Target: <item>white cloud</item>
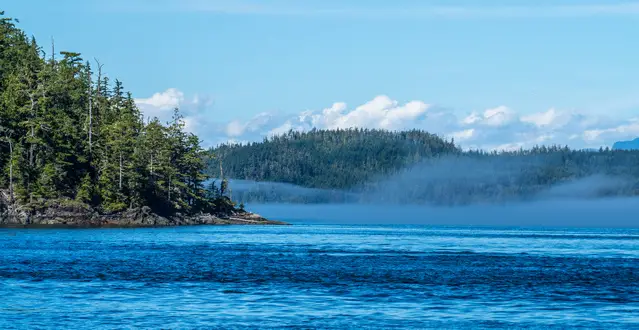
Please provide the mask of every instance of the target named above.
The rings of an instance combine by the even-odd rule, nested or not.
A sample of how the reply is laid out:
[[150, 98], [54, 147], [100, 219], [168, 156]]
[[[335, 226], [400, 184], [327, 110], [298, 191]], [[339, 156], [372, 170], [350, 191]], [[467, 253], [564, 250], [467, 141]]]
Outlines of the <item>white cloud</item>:
[[611, 144], [618, 140], [630, 139], [639, 136], [639, 118], [617, 119], [552, 108], [535, 113], [522, 114], [504, 105], [490, 108], [463, 116], [452, 110], [434, 106], [422, 101], [399, 102], [385, 95], [376, 96], [371, 100], [353, 108], [342, 102], [333, 103], [330, 107], [319, 110], [305, 110], [291, 116], [281, 116], [266, 112], [258, 114], [248, 120], [236, 120], [225, 123], [213, 122], [211, 111], [212, 99], [203, 97], [185, 98], [183, 93], [175, 89], [170, 89], [162, 93], [157, 93], [149, 98], [136, 100], [145, 114], [162, 114], [170, 118], [173, 106], [179, 106], [185, 116], [186, 129], [200, 136], [207, 147], [229, 141], [259, 141], [265, 137], [285, 133], [290, 130], [307, 131], [313, 128], [330, 129], [357, 127], [395, 130], [420, 129], [451, 139], [466, 149], [509, 150], [531, 147], [535, 145], [550, 144], [568, 145], [575, 148], [596, 148]]
[[555, 138], [555, 135], [553, 134], [543, 134], [545, 135], [541, 135], [536, 138], [535, 137], [535, 142], [542, 144], [550, 142]]
[[304, 111], [297, 116], [288, 120], [270, 131], [269, 135], [278, 134], [290, 130], [307, 130], [313, 128], [333, 129], [344, 128], [372, 128], [394, 130], [400, 130], [410, 128], [414, 123], [427, 117], [427, 111], [431, 106], [420, 101], [412, 101], [402, 105], [386, 96], [382, 95], [376, 97], [372, 100], [348, 112], [346, 104], [341, 102], [335, 103], [330, 107], [319, 112], [309, 111]]
[[240, 122], [236, 120], [234, 120], [227, 125], [226, 132], [227, 136], [231, 137], [235, 137], [240, 136], [244, 133], [245, 128], [245, 124], [243, 124]]
[[481, 115], [476, 112], [471, 113], [470, 115], [463, 119], [462, 123], [466, 125], [481, 125], [497, 127], [504, 126], [509, 124], [513, 122], [516, 118], [516, 113], [512, 110], [505, 106], [501, 106], [485, 110]]
[[208, 145], [214, 138], [206, 133], [212, 124], [209, 120], [210, 116], [207, 115], [207, 110], [213, 105], [213, 99], [205, 95], [197, 95], [187, 98], [183, 92], [175, 88], [169, 88], [162, 92], [158, 92], [147, 98], [141, 98], [135, 99], [136, 104], [142, 113], [145, 119], [157, 117], [162, 123], [171, 122], [173, 115], [173, 109], [178, 108], [183, 116], [186, 131], [199, 135], [204, 141]]
[[156, 108], [160, 110], [171, 110], [174, 108], [179, 106], [184, 100], [184, 94], [180, 91], [174, 88], [170, 88], [163, 92], [153, 94], [152, 96], [148, 98], [136, 99], [135, 102], [140, 106], [148, 106]]
[[185, 100], [184, 93], [174, 88], [170, 88], [165, 91], [156, 93], [148, 98], [139, 98], [134, 100], [145, 119], [157, 118], [162, 122], [169, 122], [173, 115], [173, 110], [176, 108], [183, 108], [183, 105], [191, 103]]
[[466, 130], [454, 132], [450, 134], [451, 137], [455, 139], [455, 141], [464, 141], [472, 139], [473, 136], [475, 132], [475, 129], [466, 129]]
[[269, 123], [273, 116], [267, 113], [260, 113], [247, 122], [243, 123], [237, 120], [232, 121], [226, 125], [226, 132], [227, 136], [235, 138], [246, 134], [247, 132], [252, 133], [258, 132], [261, 128]]
[[185, 117], [184, 120], [185, 127], [185, 131], [194, 133], [197, 132], [200, 127], [200, 121], [195, 117]]
[[296, 131], [302, 131], [305, 129], [301, 126], [294, 126], [290, 120], [286, 121], [286, 122], [279, 126], [274, 128], [268, 132], [268, 136], [274, 136], [284, 134], [291, 130]]
[[509, 143], [498, 145], [494, 147], [492, 147], [486, 148], [491, 151], [515, 151], [520, 149], [524, 147], [526, 143], [519, 142], [515, 142], [513, 143]]
[[291, 130], [302, 131], [314, 128], [332, 129], [358, 127], [361, 128], [373, 128], [393, 130], [399, 130], [409, 128], [415, 121], [425, 117], [430, 106], [420, 101], [414, 101], [401, 105], [397, 101], [391, 100], [388, 96], [382, 95], [348, 112], [347, 104], [340, 102], [334, 103], [332, 106], [321, 111], [304, 111], [269, 130], [268, 135], [280, 134]]
[[587, 130], [583, 132], [583, 140], [590, 142], [600, 142], [609, 141], [617, 139], [626, 139], [639, 137], [639, 119], [634, 118], [627, 121], [629, 122], [614, 127], [602, 129], [595, 129]]
[[324, 115], [328, 115], [326, 124], [326, 128], [332, 129], [337, 128], [359, 127], [380, 128], [394, 130], [403, 128], [406, 122], [413, 121], [425, 113], [429, 106], [419, 101], [413, 101], [398, 107], [398, 102], [390, 99], [387, 95], [377, 96], [376, 98], [348, 113], [341, 115], [345, 108], [345, 104], [336, 104], [331, 108], [324, 111]]
[[553, 108], [552, 108], [544, 112], [536, 113], [521, 117], [521, 120], [524, 122], [530, 123], [538, 127], [561, 127], [569, 123], [571, 119], [570, 115], [566, 113], [562, 113]]

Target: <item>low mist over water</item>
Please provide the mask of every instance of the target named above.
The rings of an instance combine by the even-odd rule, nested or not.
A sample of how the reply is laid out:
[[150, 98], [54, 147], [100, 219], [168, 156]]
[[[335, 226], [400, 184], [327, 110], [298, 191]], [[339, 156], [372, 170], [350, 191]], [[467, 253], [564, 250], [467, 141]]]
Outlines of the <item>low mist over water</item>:
[[232, 199], [246, 203], [293, 203], [311, 204], [316, 203], [329, 204], [333, 203], [387, 205], [404, 205], [459, 206], [566, 200], [588, 200], [605, 198], [635, 196], [639, 195], [639, 182], [631, 171], [620, 172], [606, 167], [602, 168], [594, 165], [577, 170], [570, 168], [570, 163], [565, 163], [556, 154], [540, 155], [506, 155], [497, 156], [448, 156], [430, 159], [392, 174], [373, 177], [365, 183], [344, 190], [309, 188], [284, 183], [231, 180]]
[[437, 207], [418, 205], [382, 205], [360, 204], [250, 204], [248, 208], [270, 218], [297, 223], [354, 224], [411, 224], [434, 225], [520, 226], [577, 227], [622, 227], [635, 228], [639, 227], [639, 198], [617, 198], [615, 199], [581, 200], [560, 200], [513, 203], [497, 205], [480, 205], [449, 207]]
[[534, 169], [535, 164], [514, 161], [507, 163], [488, 163], [476, 162], [467, 172], [458, 167], [459, 163], [444, 161], [435, 167], [425, 164], [411, 168], [389, 178], [379, 180], [365, 189], [346, 191], [306, 188], [284, 183], [257, 182], [242, 180], [231, 180], [232, 199], [244, 202], [249, 210], [259, 212], [265, 217], [294, 222], [381, 224], [475, 225], [489, 226], [639, 227], [639, 198], [622, 196], [634, 188], [635, 183], [621, 176], [597, 174], [548, 186], [529, 186], [522, 188], [516, 185], [522, 174]]

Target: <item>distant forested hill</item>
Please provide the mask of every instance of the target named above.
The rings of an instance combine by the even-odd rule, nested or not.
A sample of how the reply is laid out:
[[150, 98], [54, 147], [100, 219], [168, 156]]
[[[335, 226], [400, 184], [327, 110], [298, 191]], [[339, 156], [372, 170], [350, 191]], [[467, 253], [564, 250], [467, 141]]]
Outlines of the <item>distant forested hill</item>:
[[462, 152], [454, 144], [435, 135], [423, 131], [415, 130], [400, 132], [393, 132], [382, 130], [354, 129], [344, 130], [315, 130], [308, 132], [292, 132], [266, 139], [262, 142], [245, 145], [222, 145], [209, 151], [214, 158], [209, 159], [209, 174], [215, 177], [220, 177], [220, 160], [226, 177], [246, 180], [284, 182], [312, 188], [350, 188], [367, 181], [377, 176], [394, 172], [427, 158], [448, 154], [454, 154]]
[[332, 131], [318, 130], [304, 133], [294, 132], [266, 139], [262, 142], [245, 145], [223, 145], [209, 151], [209, 174], [214, 177], [220, 177], [220, 163], [227, 178], [288, 183], [308, 188], [321, 188], [326, 190], [305, 190], [279, 185], [258, 185], [245, 189], [249, 185], [231, 186], [235, 198], [244, 202], [354, 202], [427, 202], [441, 204], [459, 204], [491, 202], [534, 197], [540, 195], [590, 197], [639, 195], [639, 150], [572, 150], [567, 147], [543, 146], [510, 152], [485, 152], [481, 151], [463, 152], [453, 143], [423, 131], [392, 132], [380, 130], [349, 129]]
[[630, 141], [619, 141], [615, 143], [614, 142], [613, 149], [618, 150], [639, 150], [639, 137], [635, 139]]

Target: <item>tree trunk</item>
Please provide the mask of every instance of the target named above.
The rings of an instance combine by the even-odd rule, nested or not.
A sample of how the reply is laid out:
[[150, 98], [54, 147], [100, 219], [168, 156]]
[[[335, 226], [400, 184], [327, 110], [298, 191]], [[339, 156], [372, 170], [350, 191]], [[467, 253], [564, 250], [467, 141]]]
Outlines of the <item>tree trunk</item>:
[[[101, 64], [98, 60], [94, 58], [95, 62], [97, 63], [98, 69], [98, 76], [96, 89], [97, 99], [99, 101], [101, 97], [101, 88], [102, 72], [103, 64]], [[98, 103], [96, 103], [96, 108], [97, 116], [96, 118], [98, 131], [97, 133], [98, 139], [100, 136], [100, 129], [99, 129], [101, 122], [100, 124], [100, 120], [102, 117], [101, 110]], [[92, 120], [92, 115], [91, 118]]]
[[[35, 109], [36, 107], [36, 103], [34, 93], [29, 94], [31, 104], [31, 108], [30, 106], [32, 120], [31, 127], [31, 141], [29, 149], [29, 165], [31, 170], [33, 170], [34, 166], [35, 131], [35, 125], [36, 113]], [[27, 185], [27, 189], [29, 196], [29, 200], [31, 204], [33, 201], [33, 194], [31, 190], [31, 178], [29, 178]]]
[[10, 197], [10, 202], [13, 203], [14, 199], [14, 195], [13, 176], [13, 144], [11, 140], [8, 140], [10, 151], [10, 161], [9, 159], [10, 165], [10, 175], [9, 173], [10, 185], [9, 191]]
[[29, 163], [31, 168], [33, 168], [34, 164], [34, 144], [35, 144], [33, 140], [35, 135], [35, 121], [34, 123], [36, 117], [35, 114], [35, 109], [36, 103], [34, 99], [34, 95], [29, 93], [29, 97], [31, 102], [31, 114], [32, 118], [31, 129], [31, 138], [32, 140], [30, 144], [29, 157]]
[[119, 189], [121, 192], [122, 188], [122, 177], [123, 171], [122, 166], [123, 168], [122, 157], [122, 151], [120, 151], [119, 154]]
[[88, 80], [89, 84], [88, 91], [88, 111], [89, 125], [88, 130], [89, 148], [89, 152], [91, 155], [92, 149], [92, 88], [91, 73], [89, 68], [88, 73]]
[[55, 41], [53, 35], [51, 38], [51, 47], [52, 45], [51, 54], [51, 62], [54, 67], [55, 67]]

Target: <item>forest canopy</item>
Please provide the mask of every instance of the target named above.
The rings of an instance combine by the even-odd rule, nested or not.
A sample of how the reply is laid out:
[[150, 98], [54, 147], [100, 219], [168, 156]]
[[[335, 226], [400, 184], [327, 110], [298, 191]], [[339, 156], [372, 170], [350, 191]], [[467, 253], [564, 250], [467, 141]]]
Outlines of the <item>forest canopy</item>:
[[307, 132], [290, 131], [286, 134], [265, 138], [263, 142], [256, 142], [242, 145], [238, 144], [224, 144], [210, 150], [209, 174], [215, 177], [220, 177], [220, 161], [223, 165], [224, 175], [235, 179], [289, 183], [312, 188], [337, 189], [351, 188], [383, 174], [388, 174], [402, 169], [423, 159], [462, 152], [452, 141], [447, 141], [435, 135], [419, 130], [396, 132], [353, 128], [334, 130], [314, 130]]
[[156, 118], [143, 118], [132, 97], [119, 80], [111, 81], [103, 72], [103, 66], [97, 61], [87, 61], [79, 53], [64, 51], [57, 53], [53, 48], [48, 54], [32, 39], [16, 26], [16, 20], [4, 16], [2, 11], [0, 18], [0, 188], [6, 200], [28, 204], [36, 204], [51, 200], [75, 201], [108, 212], [145, 206], [160, 214], [195, 213], [211, 207], [211, 199], [203, 188], [205, 166], [198, 136], [185, 132], [182, 117], [176, 108], [171, 122], [163, 123]]
[[595, 151], [577, 150], [559, 146], [540, 146], [530, 149], [505, 152], [461, 151], [454, 143], [423, 131], [392, 132], [380, 130], [348, 129], [344, 130], [315, 130], [308, 132], [293, 132], [268, 138], [261, 142], [238, 145], [225, 144], [209, 151], [209, 175], [220, 176], [219, 163], [223, 164], [224, 175], [233, 179], [263, 182], [282, 182], [313, 189], [295, 189], [291, 186], [257, 184], [250, 186], [245, 182], [233, 190], [234, 198], [244, 202], [299, 202], [303, 203], [346, 202], [411, 202], [443, 204], [466, 204], [532, 198], [554, 187], [596, 176], [607, 183], [601, 190], [592, 186], [592, 197], [639, 195], [639, 150], [613, 150], [606, 148]]

